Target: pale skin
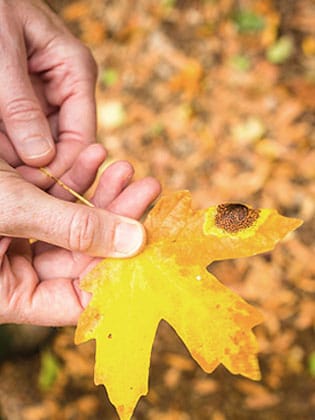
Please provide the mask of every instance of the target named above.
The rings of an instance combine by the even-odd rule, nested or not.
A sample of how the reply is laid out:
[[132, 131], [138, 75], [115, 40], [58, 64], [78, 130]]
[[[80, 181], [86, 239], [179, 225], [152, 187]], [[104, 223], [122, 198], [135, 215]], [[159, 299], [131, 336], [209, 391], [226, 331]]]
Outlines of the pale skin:
[[[75, 198], [38, 170], [39, 166], [45, 166], [71, 188], [82, 194], [91, 186], [100, 165], [105, 159], [106, 153], [103, 147], [95, 142], [96, 134], [95, 101], [94, 94], [96, 74], [96, 67], [90, 52], [74, 38], [55, 14], [44, 4], [37, 0], [0, 0], [0, 155], [0, 323], [30, 323], [40, 325], [74, 325], [91, 297], [79, 289], [79, 280], [103, 257], [126, 257], [139, 253], [145, 242], [145, 233], [141, 224], [136, 221], [161, 191], [157, 180], [146, 178], [132, 183], [133, 169], [128, 162], [116, 162], [105, 170], [91, 199], [95, 208], [72, 202]], [[38, 240], [31, 245], [28, 238]]]

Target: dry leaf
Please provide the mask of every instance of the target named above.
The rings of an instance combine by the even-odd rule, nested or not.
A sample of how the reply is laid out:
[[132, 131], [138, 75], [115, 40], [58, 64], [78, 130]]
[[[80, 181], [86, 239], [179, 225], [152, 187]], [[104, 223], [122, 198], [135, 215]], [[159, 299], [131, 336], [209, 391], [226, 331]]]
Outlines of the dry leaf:
[[169, 84], [171, 90], [184, 92], [188, 98], [194, 97], [199, 91], [203, 73], [203, 69], [200, 63], [196, 60], [191, 59], [186, 62], [184, 67], [175, 75], [170, 79]]

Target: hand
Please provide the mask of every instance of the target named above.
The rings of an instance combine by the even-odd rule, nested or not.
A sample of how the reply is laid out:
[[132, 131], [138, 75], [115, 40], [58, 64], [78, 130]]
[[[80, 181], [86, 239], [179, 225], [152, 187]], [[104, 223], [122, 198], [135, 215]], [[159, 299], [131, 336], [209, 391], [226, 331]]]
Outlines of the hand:
[[50, 164], [49, 169], [55, 176], [60, 177], [70, 169], [79, 153], [88, 145], [95, 141], [96, 131], [94, 90], [96, 77], [96, 65], [90, 53], [66, 28], [59, 18], [42, 1], [36, 0], [0, 0], [0, 49], [2, 60], [0, 68], [0, 141], [1, 147], [0, 156], [19, 171], [28, 180], [43, 188], [52, 184], [50, 180], [34, 168]]
[[[145, 237], [142, 225], [129, 217], [139, 218], [150, 203], [156, 198], [160, 190], [159, 184], [153, 179], [148, 178], [129, 184], [133, 171], [132, 167], [126, 162], [118, 162], [113, 164], [104, 171], [91, 201], [99, 208], [93, 208], [57, 199], [26, 182], [2, 160], [0, 164], [0, 199], [2, 204], [0, 211], [0, 234], [23, 238], [35, 238], [39, 240], [31, 246], [28, 240], [3, 237], [0, 240], [0, 323], [26, 323], [55, 326], [75, 324], [82, 310], [89, 300], [89, 295], [79, 289], [79, 279], [99, 261], [98, 257], [111, 256], [115, 257], [132, 255], [139, 251], [143, 245]], [[77, 192], [82, 193], [88, 186], [79, 168], [89, 168], [89, 159], [84, 152], [78, 160], [78, 165], [72, 169], [72, 177], [75, 181]], [[53, 246], [40, 241], [51, 242]], [[87, 170], [89, 179], [91, 174]], [[89, 257], [87, 253], [96, 257]]]

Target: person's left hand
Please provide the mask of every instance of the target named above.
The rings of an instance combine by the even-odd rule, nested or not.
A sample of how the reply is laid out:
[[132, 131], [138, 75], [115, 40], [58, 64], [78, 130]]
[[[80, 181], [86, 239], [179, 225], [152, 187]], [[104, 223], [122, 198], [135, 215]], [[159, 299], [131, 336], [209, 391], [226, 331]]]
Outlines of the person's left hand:
[[[11, 323], [56, 326], [74, 325], [91, 297], [79, 289], [80, 279], [101, 259], [91, 257], [79, 252], [74, 252], [41, 242], [30, 245], [29, 240], [1, 237], [0, 242], [0, 323]], [[150, 203], [156, 198], [160, 191], [158, 182], [150, 177], [129, 184], [133, 171], [131, 165], [126, 162], [117, 162], [108, 167], [104, 172], [99, 181], [98, 186], [91, 200], [95, 206], [123, 216], [134, 218], [140, 218]], [[77, 192], [82, 193], [88, 188], [86, 177], [82, 175], [82, 168], [87, 166], [88, 158], [82, 153], [80, 165], [72, 170], [72, 177], [75, 182]], [[68, 193], [55, 187], [55, 195], [68, 199]], [[89, 183], [92, 183], [91, 175]]]

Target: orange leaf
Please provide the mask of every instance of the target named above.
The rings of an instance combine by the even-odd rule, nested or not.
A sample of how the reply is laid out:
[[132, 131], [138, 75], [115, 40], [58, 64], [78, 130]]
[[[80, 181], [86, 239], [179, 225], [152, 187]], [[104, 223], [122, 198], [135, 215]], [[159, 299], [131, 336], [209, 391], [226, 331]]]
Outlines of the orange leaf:
[[203, 69], [200, 63], [196, 60], [192, 59], [188, 59], [182, 69], [170, 79], [169, 84], [170, 88], [175, 91], [179, 91], [183, 92], [190, 98], [194, 97], [199, 91], [203, 73]]
[[301, 224], [299, 220], [283, 217], [273, 210], [256, 210], [244, 205], [236, 204], [221, 205], [204, 210], [194, 211], [191, 207], [191, 197], [187, 190], [162, 198], [149, 215], [145, 223], [148, 236], [148, 245], [141, 254], [132, 258], [119, 260], [105, 259], [83, 279], [81, 285], [84, 290], [91, 292], [93, 296], [87, 308], [80, 317], [75, 338], [76, 343], [96, 338], [95, 384], [106, 384], [109, 398], [116, 407], [121, 419], [130, 419], [139, 398], [147, 393], [150, 358], [153, 341], [159, 323], [163, 318], [175, 329], [194, 358], [206, 372], [211, 372], [221, 363], [234, 374], [240, 374], [256, 380], [261, 377], [256, 356], [258, 350], [256, 340], [251, 329], [262, 321], [261, 314], [236, 294], [225, 287], [212, 275], [207, 272], [206, 267], [213, 260], [251, 255], [272, 249], [277, 241]]

